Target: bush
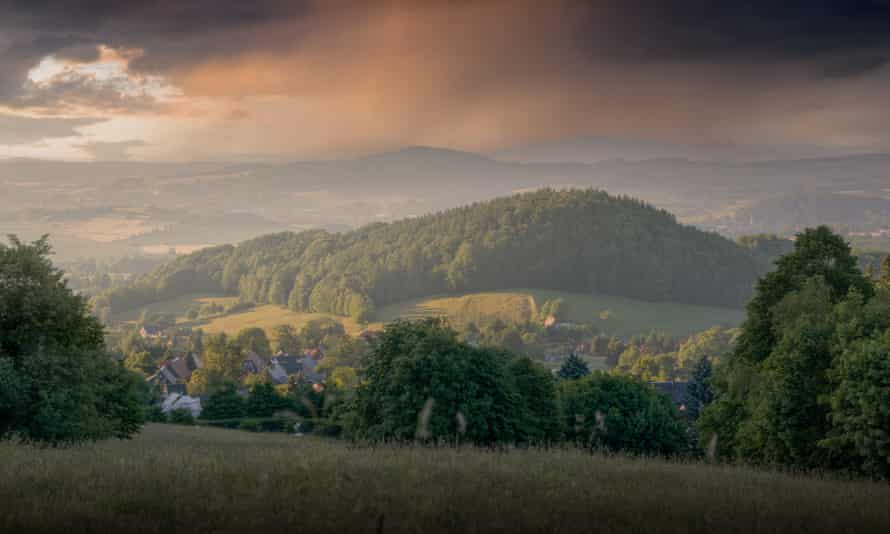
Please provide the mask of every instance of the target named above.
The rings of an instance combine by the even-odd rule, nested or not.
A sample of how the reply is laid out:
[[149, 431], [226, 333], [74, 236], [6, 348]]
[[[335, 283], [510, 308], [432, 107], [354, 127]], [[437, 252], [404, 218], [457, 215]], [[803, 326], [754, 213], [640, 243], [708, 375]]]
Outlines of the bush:
[[167, 414], [163, 412], [160, 406], [156, 405], [151, 405], [146, 411], [146, 421], [149, 422], [160, 423], [164, 423], [168, 422]]
[[186, 425], [194, 425], [195, 421], [190, 410], [183, 408], [178, 408], [170, 411], [168, 415], [168, 419], [169, 423], [173, 424]]
[[259, 432], [261, 429], [261, 425], [257, 420], [253, 419], [246, 419], [241, 421], [238, 425], [238, 429], [240, 430], [254, 432]]
[[245, 402], [238, 393], [234, 385], [229, 383], [217, 391], [211, 394], [202, 413], [203, 418], [211, 420], [216, 419], [230, 419], [243, 417], [245, 414]]

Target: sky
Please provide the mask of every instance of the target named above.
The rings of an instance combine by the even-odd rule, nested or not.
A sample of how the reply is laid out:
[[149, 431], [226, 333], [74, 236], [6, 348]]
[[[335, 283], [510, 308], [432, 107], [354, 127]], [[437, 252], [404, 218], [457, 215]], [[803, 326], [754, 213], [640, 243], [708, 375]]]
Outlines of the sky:
[[287, 160], [344, 157], [417, 144], [483, 152], [580, 137], [636, 139], [669, 143], [810, 145], [869, 152], [890, 151], [890, 0], [757, 0], [728, 2], [709, 0], [471, 1], [223, 0], [0, 0], [0, 157], [115, 160]]

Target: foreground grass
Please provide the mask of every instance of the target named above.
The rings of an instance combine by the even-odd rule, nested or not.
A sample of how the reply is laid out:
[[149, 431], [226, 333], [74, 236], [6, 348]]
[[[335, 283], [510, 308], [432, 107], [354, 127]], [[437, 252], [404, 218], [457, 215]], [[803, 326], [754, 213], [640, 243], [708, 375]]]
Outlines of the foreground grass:
[[705, 330], [715, 325], [736, 326], [744, 320], [744, 310], [693, 305], [669, 302], [651, 302], [613, 296], [530, 289], [513, 290], [416, 299], [386, 306], [376, 311], [375, 319], [384, 323], [400, 318], [411, 318], [443, 315], [458, 323], [469, 321], [479, 322], [484, 318], [497, 317], [507, 322], [525, 322], [533, 319], [539, 308], [548, 300], [560, 298], [564, 300], [566, 320], [576, 322], [590, 322], [607, 334], [627, 337], [656, 330], [662, 331], [674, 336], [683, 337]]
[[132, 442], [114, 442], [68, 450], [41, 450], [8, 444], [0, 445], [0, 532], [124, 532], [147, 533], [192, 532], [642, 532], [887, 532], [890, 527], [890, 485], [829, 481], [734, 468], [595, 457], [572, 451], [516, 451], [497, 453], [473, 450], [395, 448], [355, 449], [341, 443], [277, 435], [263, 435], [213, 429], [153, 425]]

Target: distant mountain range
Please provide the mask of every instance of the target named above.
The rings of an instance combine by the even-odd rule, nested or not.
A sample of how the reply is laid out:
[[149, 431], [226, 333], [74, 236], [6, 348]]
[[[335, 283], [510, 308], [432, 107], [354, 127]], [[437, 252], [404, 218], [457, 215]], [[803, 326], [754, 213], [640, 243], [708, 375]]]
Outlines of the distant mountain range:
[[[674, 157], [670, 150], [661, 150], [667, 157], [578, 161], [515, 161], [520, 156], [534, 160], [534, 151], [488, 155], [424, 147], [415, 147], [353, 159], [283, 163], [233, 163], [55, 162], [31, 160], [0, 160], [0, 223], [6, 231], [30, 237], [49, 232], [61, 255], [117, 255], [167, 247], [192, 247], [239, 241], [265, 232], [311, 228], [350, 229], [369, 223], [415, 216], [539, 187], [594, 187], [639, 198], [675, 213], [683, 221], [730, 236], [759, 232], [792, 233], [816, 221], [831, 224], [846, 232], [864, 232], [890, 228], [890, 153], [762, 161], [697, 160]], [[640, 150], [650, 156], [660, 152]]]

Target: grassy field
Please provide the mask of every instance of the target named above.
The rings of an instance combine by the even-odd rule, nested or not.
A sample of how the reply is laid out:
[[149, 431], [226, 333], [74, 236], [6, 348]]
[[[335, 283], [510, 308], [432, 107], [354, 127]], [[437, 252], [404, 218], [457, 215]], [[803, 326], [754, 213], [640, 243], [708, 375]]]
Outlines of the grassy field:
[[143, 309], [150, 313], [157, 313], [170, 314], [178, 316], [184, 321], [184, 316], [188, 309], [194, 307], [199, 307], [203, 304], [214, 303], [224, 306], [228, 306], [238, 302], [238, 297], [213, 295], [207, 294], [189, 294], [180, 297], [151, 304], [144, 307], [125, 311], [114, 315], [111, 321], [118, 322], [128, 322], [137, 321], [142, 313]]
[[[274, 305], [264, 305], [242, 312], [224, 315], [206, 320], [194, 321], [187, 323], [195, 328], [200, 328], [207, 333], [219, 333], [236, 334], [244, 328], [257, 327], [264, 329], [270, 334], [274, 327], [283, 324], [290, 324], [298, 328], [314, 319], [329, 318], [341, 323], [349, 334], [354, 335], [367, 328], [351, 318], [319, 313], [304, 313], [296, 312]], [[380, 325], [370, 325], [375, 328]]]
[[887, 532], [890, 527], [890, 485], [825, 480], [734, 468], [592, 456], [574, 451], [512, 451], [501, 453], [470, 449], [352, 448], [342, 442], [214, 429], [154, 425], [133, 441], [108, 443], [71, 449], [39, 449], [0, 443], [0, 532], [130, 533], [341, 532], [650, 532], [654, 533]]
[[744, 318], [744, 310], [671, 303], [642, 301], [612, 296], [583, 294], [541, 290], [518, 289], [509, 291], [480, 293], [457, 296], [418, 299], [395, 304], [381, 308], [376, 315], [377, 320], [385, 323], [399, 317], [415, 317], [429, 315], [444, 315], [457, 322], [476, 321], [485, 316], [496, 316], [508, 321], [522, 322], [530, 319], [547, 300], [561, 298], [565, 301], [567, 320], [577, 322], [592, 322], [609, 335], [628, 336], [658, 330], [680, 337], [704, 330], [716, 325], [737, 326]]

